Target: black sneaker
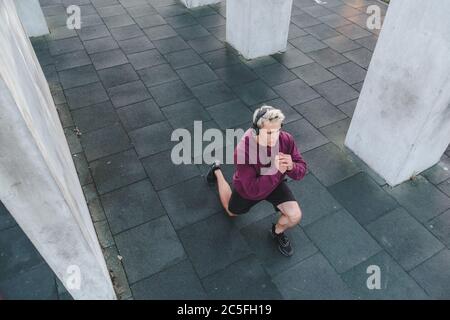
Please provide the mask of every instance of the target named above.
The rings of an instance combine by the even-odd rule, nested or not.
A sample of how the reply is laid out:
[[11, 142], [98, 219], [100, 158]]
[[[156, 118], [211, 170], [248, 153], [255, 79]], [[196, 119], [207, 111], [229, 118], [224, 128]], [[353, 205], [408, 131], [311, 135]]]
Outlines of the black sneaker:
[[294, 251], [287, 236], [284, 232], [279, 234], [275, 234], [276, 224], [272, 224], [271, 233], [272, 237], [277, 240], [278, 244], [278, 247], [281, 253], [286, 256], [289, 257], [293, 255]]
[[216, 182], [217, 180], [217, 178], [214, 172], [219, 169], [220, 169], [220, 165], [219, 161], [216, 160], [210, 167], [210, 168], [206, 176], [207, 182], [211, 184]]

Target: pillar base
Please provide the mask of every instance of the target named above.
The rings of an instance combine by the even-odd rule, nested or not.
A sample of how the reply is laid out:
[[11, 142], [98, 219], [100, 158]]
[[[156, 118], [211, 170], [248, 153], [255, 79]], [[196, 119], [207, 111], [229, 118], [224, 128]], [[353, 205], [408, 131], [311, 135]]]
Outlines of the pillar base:
[[293, 0], [227, 0], [226, 38], [228, 43], [234, 47], [245, 59], [252, 59], [286, 51]]
[[223, 0], [181, 0], [182, 3], [188, 8], [194, 8], [212, 4], [218, 3], [222, 1]]

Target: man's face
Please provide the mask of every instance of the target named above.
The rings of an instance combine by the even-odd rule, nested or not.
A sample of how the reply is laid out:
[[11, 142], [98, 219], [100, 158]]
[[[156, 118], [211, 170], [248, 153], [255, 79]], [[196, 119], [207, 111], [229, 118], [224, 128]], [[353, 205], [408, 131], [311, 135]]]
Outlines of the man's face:
[[278, 140], [281, 127], [281, 122], [275, 121], [277, 122], [273, 122], [265, 121], [263, 126], [259, 131], [258, 139], [258, 143], [263, 146], [267, 146], [271, 147], [275, 146]]

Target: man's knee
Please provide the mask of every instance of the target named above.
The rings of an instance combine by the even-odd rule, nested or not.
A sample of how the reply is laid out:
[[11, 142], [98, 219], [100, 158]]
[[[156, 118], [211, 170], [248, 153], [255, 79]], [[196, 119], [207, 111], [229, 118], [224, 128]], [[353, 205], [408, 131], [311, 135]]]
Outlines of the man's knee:
[[289, 220], [292, 225], [296, 225], [299, 224], [302, 218], [302, 212], [298, 204], [296, 203], [297, 204], [293, 205], [289, 208], [289, 212], [287, 214]]

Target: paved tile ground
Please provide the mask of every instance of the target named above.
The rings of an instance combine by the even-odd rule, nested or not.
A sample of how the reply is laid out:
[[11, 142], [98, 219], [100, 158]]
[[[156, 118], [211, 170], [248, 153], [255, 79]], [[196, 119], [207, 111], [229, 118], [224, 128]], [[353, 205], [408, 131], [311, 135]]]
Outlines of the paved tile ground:
[[[120, 299], [216, 298], [309, 299], [325, 298], [346, 299], [387, 299], [450, 298], [450, 147], [439, 163], [412, 180], [393, 188], [342, 146], [379, 32], [365, 28], [366, 8], [377, 0], [329, 0], [322, 6], [311, 0], [294, 0], [287, 52], [247, 62], [225, 43], [226, 3], [190, 10], [173, 0], [41, 0], [52, 35], [33, 40], [33, 45], [46, 75], [63, 124], [97, 232]], [[301, 225], [288, 232], [297, 252], [289, 260], [280, 255], [268, 232], [271, 222], [277, 218], [270, 205], [261, 203], [245, 216], [230, 220], [220, 206], [217, 190], [204, 182], [205, 165], [175, 166], [168, 161], [171, 147], [170, 134], [174, 128], [185, 127], [192, 131], [193, 120], [202, 120], [205, 128], [248, 128], [252, 110], [265, 102], [280, 107], [287, 115], [285, 130], [293, 134], [309, 166], [308, 175], [300, 182], [289, 182], [305, 214]], [[42, 298], [58, 298], [55, 279], [4, 209], [0, 218], [0, 286], [5, 296], [17, 297], [29, 292]], [[65, 27], [64, 6], [69, 3], [81, 5], [83, 26], [81, 31], [68, 31]], [[369, 290], [366, 285], [367, 267], [377, 265], [381, 272], [381, 290]], [[22, 281], [33, 287], [28, 291], [17, 290]], [[225, 176], [231, 177], [232, 167], [226, 167]], [[75, 127], [81, 131], [81, 137], [74, 133]], [[20, 252], [14, 259], [11, 252]], [[381, 3], [383, 15], [387, 9]]]

